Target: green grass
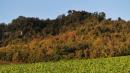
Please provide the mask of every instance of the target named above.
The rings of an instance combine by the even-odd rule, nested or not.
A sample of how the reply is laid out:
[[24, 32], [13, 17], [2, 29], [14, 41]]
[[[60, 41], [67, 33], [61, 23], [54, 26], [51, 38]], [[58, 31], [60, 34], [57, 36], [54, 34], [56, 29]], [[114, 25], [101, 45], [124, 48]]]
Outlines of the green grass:
[[84, 60], [86, 59], [80, 60], [63, 60], [56, 62], [44, 62], [40, 63], [28, 64], [12, 65], [0, 65], [0, 73], [130, 73], [130, 56], [126, 56], [124, 57], [120, 57], [106, 58], [96, 59], [92, 59]]

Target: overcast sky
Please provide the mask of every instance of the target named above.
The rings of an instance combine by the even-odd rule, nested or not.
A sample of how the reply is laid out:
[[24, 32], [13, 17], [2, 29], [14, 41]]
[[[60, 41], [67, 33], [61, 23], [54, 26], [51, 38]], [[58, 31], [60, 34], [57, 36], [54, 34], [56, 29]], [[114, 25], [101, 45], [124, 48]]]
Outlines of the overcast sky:
[[108, 18], [117, 19], [119, 17], [124, 18], [122, 19], [130, 20], [130, 0], [0, 0], [0, 23], [5, 22], [5, 23], [9, 23], [12, 19], [17, 18], [19, 16], [35, 17], [39, 17], [41, 19], [51, 18], [55, 18], [60, 14], [67, 13], [68, 10], [84, 10], [90, 12], [94, 12], [99, 11], [97, 12], [102, 12], [102, 11], [106, 13], [107, 17]]

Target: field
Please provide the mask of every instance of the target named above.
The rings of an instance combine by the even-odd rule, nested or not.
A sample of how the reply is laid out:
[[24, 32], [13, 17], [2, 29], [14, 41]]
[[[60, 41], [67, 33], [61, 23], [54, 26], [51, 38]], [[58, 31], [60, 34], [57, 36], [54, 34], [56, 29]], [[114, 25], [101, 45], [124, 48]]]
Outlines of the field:
[[14, 64], [8, 65], [1, 65], [0, 68], [0, 73], [130, 73], [130, 56], [122, 56], [124, 57], [120, 57], [106, 58], [96, 59], [92, 59], [84, 60], [86, 59], [78, 60], [61, 60], [57, 62], [44, 62], [40, 63], [26, 64], [12, 65]]

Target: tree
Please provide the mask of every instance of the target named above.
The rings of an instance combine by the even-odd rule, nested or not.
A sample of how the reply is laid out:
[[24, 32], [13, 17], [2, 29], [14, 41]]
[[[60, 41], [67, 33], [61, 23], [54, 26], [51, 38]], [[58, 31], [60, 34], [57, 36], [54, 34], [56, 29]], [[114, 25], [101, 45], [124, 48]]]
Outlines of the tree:
[[0, 23], [0, 41], [1, 43], [4, 39], [4, 33], [6, 29], [6, 24], [4, 23]]
[[122, 20], [121, 17], [118, 17], [118, 21], [121, 21]]
[[57, 19], [63, 19], [65, 16], [65, 14], [64, 14], [57, 16]]
[[98, 16], [98, 20], [100, 21], [104, 20], [106, 16], [104, 12], [100, 12]]

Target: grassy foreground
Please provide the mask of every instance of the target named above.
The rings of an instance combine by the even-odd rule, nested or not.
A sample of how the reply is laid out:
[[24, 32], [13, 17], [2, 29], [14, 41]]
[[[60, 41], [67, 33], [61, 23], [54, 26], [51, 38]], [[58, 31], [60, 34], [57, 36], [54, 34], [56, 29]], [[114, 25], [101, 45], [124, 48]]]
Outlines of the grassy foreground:
[[96, 59], [92, 59], [84, 60], [86, 59], [80, 60], [63, 60], [56, 62], [46, 62], [40, 63], [28, 64], [12, 65], [0, 65], [0, 73], [130, 73], [130, 56], [126, 56], [124, 57], [120, 57], [106, 58]]

